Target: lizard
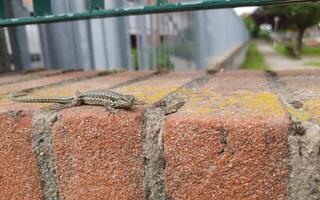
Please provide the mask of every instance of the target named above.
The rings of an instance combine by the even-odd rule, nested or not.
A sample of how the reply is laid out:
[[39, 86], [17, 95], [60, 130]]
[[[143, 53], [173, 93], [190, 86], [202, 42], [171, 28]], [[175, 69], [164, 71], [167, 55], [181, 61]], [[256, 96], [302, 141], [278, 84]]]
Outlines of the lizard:
[[139, 101], [132, 95], [125, 95], [118, 93], [106, 90], [94, 90], [96, 91], [78, 92], [73, 96], [61, 97], [55, 96], [49, 97], [51, 96], [43, 97], [28, 97], [24, 98], [22, 97], [18, 97], [14, 95], [10, 99], [17, 102], [26, 103], [56, 103], [60, 104], [62, 108], [74, 107], [83, 105], [104, 106], [108, 110], [112, 112], [116, 109], [129, 109], [135, 105], [140, 105], [145, 103]]

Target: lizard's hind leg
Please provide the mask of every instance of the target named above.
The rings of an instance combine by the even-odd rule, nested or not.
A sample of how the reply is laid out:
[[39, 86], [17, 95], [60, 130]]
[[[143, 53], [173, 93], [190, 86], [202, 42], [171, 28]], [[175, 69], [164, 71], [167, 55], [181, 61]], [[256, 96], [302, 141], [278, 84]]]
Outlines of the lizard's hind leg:
[[50, 106], [44, 109], [49, 110], [56, 110], [56, 111], [69, 108], [79, 106], [82, 104], [81, 98], [79, 96], [75, 96], [73, 100], [69, 103], [65, 104], [55, 104]]
[[45, 109], [43, 110], [53, 111], [57, 111], [68, 108], [73, 107], [71, 104], [72, 103], [66, 104], [57, 104], [59, 103], [48, 106], [42, 109]]

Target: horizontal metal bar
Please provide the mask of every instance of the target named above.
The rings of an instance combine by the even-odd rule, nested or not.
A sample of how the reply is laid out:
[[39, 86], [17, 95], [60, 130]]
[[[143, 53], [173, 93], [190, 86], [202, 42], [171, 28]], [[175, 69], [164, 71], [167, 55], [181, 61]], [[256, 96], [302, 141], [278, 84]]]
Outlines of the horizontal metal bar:
[[13, 19], [6, 19], [0, 20], [0, 27], [12, 26], [16, 26], [30, 24], [35, 24], [48, 23], [70, 21], [95, 18], [114, 17], [134, 15], [138, 15], [158, 13], [174, 12], [196, 10], [214, 9], [223, 8], [229, 8], [247, 6], [257, 6], [275, 4], [293, 3], [302, 2], [315, 2], [320, 0], [208, 0], [204, 1], [185, 2], [175, 3], [168, 3], [157, 5], [150, 5], [135, 7], [119, 8], [103, 10], [97, 10], [79, 13], [74, 13], [54, 15], [40, 16], [23, 18]]

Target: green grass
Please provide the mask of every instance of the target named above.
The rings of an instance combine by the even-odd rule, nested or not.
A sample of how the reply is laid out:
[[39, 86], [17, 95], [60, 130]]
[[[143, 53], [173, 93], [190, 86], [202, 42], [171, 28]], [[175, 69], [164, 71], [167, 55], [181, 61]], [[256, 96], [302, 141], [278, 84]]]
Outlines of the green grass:
[[287, 52], [285, 46], [280, 44], [277, 44], [274, 49], [278, 52], [277, 53], [284, 55], [288, 56], [287, 55]]
[[[275, 48], [275, 49], [278, 53], [286, 56], [292, 58], [297, 58], [293, 50], [294, 46], [292, 44], [287, 46], [287, 47], [283, 44], [282, 43], [278, 43]], [[301, 54], [304, 55], [320, 55], [320, 47], [303, 47], [302, 50]], [[290, 49], [288, 48], [289, 46], [291, 47]]]
[[294, 51], [292, 45], [285, 46], [284, 44], [279, 43], [275, 46], [274, 50], [275, 48], [276, 52], [280, 54], [290, 58], [295, 58], [296, 60], [297, 56]]
[[320, 67], [320, 62], [307, 62], [303, 64], [307, 65], [312, 66]]
[[[161, 51], [161, 47], [156, 47], [159, 49], [156, 49], [156, 66], [155, 66], [157, 70], [169, 69], [173, 69], [174, 68], [173, 64], [170, 60], [169, 53], [165, 52], [164, 53], [162, 49]], [[131, 49], [131, 54], [135, 70], [139, 70], [138, 50], [136, 49]], [[150, 60], [148, 61], [151, 61], [151, 51], [149, 51]], [[151, 63], [149, 63], [149, 66], [151, 66]]]
[[138, 55], [137, 49], [132, 48], [131, 51], [131, 55], [133, 62], [134, 68], [135, 70], [139, 70], [139, 66]]
[[241, 69], [246, 69], [263, 70], [267, 70], [268, 68], [264, 60], [262, 55], [261, 54], [258, 50], [256, 45], [255, 44], [251, 44], [249, 47], [246, 57], [245, 61], [244, 62], [241, 67]]
[[304, 47], [302, 50], [302, 54], [307, 55], [320, 55], [320, 47]]

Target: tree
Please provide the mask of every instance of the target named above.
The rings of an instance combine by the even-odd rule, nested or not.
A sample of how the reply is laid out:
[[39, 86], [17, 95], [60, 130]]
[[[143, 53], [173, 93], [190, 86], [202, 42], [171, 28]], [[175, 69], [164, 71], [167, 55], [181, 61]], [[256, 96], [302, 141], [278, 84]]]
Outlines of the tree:
[[307, 28], [311, 27], [320, 23], [320, 4], [318, 3], [304, 3], [302, 4], [281, 5], [273, 6], [268, 6], [264, 7], [264, 10], [271, 15], [276, 15], [280, 16], [285, 19], [288, 23], [288, 27], [292, 28], [296, 30], [297, 30], [296, 46], [296, 50], [301, 53], [303, 37], [305, 32]]
[[251, 36], [251, 37], [255, 38], [258, 37], [260, 29], [258, 24], [256, 22], [252, 17], [253, 16], [247, 15], [243, 15], [242, 17], [243, 21], [247, 28]]

